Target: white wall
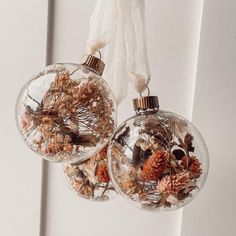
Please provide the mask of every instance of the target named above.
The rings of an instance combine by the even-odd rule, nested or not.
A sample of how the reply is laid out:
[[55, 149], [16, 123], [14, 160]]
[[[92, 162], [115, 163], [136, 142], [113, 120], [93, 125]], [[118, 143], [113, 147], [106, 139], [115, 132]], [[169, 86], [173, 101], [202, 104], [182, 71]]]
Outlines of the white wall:
[[0, 79], [1, 83], [0, 88], [0, 148], [1, 152], [0, 177], [0, 235], [12, 236], [15, 235], [26, 235], [32, 236], [38, 234], [40, 226], [41, 177], [42, 161], [33, 153], [25, 148], [19, 137], [16, 129], [14, 112], [17, 95], [22, 84], [26, 82], [33, 72], [44, 66], [46, 57], [47, 25], [47, 0], [34, 0], [36, 1], [27, 0], [22, 1], [12, 0], [8, 1], [1, 1], [0, 8], [0, 62], [1, 74]]
[[[236, 130], [234, 119], [236, 113], [235, 104], [236, 71], [235, 67], [236, 55], [235, 45], [236, 37], [236, 5], [234, 0], [221, 1], [217, 0], [182, 0], [176, 1], [150, 0], [146, 1], [148, 44], [149, 56], [152, 74], [151, 91], [159, 96], [162, 108], [171, 110], [193, 120], [206, 139], [211, 157], [210, 177], [202, 193], [186, 208], [172, 213], [154, 214], [135, 209], [121, 199], [105, 203], [92, 203], [74, 196], [65, 184], [59, 164], [48, 164], [25, 147], [16, 132], [14, 121], [14, 105], [18, 91], [23, 83], [47, 63], [62, 62], [78, 62], [84, 53], [88, 28], [88, 22], [95, 0], [86, 1], [78, 0], [34, 0], [9, 0], [1, 3], [0, 14], [0, 24], [1, 30], [0, 45], [2, 73], [0, 91], [1, 118], [0, 127], [1, 132], [0, 141], [2, 163], [0, 167], [0, 182], [2, 189], [0, 196], [0, 235], [9, 236], [17, 235], [28, 236], [36, 235], [47, 236], [84, 235], [84, 236], [133, 235], [139, 236], [148, 235], [180, 236], [211, 236], [234, 235], [235, 221], [233, 215], [236, 209], [233, 199], [236, 192], [235, 185], [234, 165], [236, 161], [233, 153], [234, 137]], [[130, 94], [120, 107], [119, 122], [132, 115], [131, 100], [136, 94], [130, 86]]]
[[235, 215], [236, 209], [235, 201], [236, 187], [236, 181], [235, 168], [236, 164], [235, 145], [236, 126], [235, 122], [236, 110], [236, 0], [230, 0], [224, 1], [218, 0], [206, 0], [204, 6], [199, 54], [198, 66], [195, 91], [193, 115], [193, 122], [199, 127], [207, 142], [210, 155], [210, 169], [208, 181], [203, 191], [195, 201], [184, 209], [183, 219], [182, 236], [207, 236], [236, 235], [236, 219]]

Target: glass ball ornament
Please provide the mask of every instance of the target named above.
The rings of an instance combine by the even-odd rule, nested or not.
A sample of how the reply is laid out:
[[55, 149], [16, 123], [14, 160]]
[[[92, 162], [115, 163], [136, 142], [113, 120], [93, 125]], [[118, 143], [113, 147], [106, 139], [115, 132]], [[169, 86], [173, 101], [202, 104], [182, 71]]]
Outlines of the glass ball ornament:
[[136, 115], [128, 119], [122, 124], [116, 130], [111, 141], [108, 154], [110, 175], [115, 188], [119, 193], [139, 207], [143, 209], [154, 211], [169, 211], [182, 207], [191, 201], [198, 193], [202, 188], [206, 180], [208, 172], [208, 153], [206, 145], [200, 133], [189, 121], [182, 117], [171, 112], [159, 110], [158, 97], [154, 96], [150, 96], [134, 99], [134, 106], [136, 111]]
[[63, 164], [63, 171], [67, 182], [69, 186], [77, 196], [87, 199], [95, 201], [107, 201], [113, 199], [117, 197], [117, 193], [113, 186], [108, 173], [107, 162], [107, 152], [108, 146], [105, 146], [99, 153], [95, 155], [84, 161], [75, 163], [67, 163]]
[[114, 131], [116, 124], [116, 103], [112, 92], [109, 86], [101, 76], [103, 72], [105, 64], [97, 57], [89, 55], [83, 64], [71, 64], [67, 63], [50, 65], [29, 81], [22, 89], [18, 97], [16, 108], [16, 118], [19, 131], [27, 146], [47, 160], [56, 162], [67, 161], [71, 162], [84, 160], [97, 153], [108, 143]]

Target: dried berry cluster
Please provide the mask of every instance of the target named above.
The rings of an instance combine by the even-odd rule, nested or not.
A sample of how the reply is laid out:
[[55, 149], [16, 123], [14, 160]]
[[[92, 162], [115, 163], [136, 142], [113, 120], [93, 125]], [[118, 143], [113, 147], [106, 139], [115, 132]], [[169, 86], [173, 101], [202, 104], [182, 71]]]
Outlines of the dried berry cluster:
[[21, 131], [26, 141], [31, 145], [33, 149], [41, 154], [57, 161], [70, 158], [75, 157], [82, 151], [91, 147], [95, 147], [97, 143], [105, 143], [109, 137], [113, 132], [114, 128], [113, 111], [113, 103], [103, 82], [95, 77], [81, 78], [83, 79], [71, 78], [76, 75], [70, 74], [68, 70], [57, 72], [56, 78], [51, 83], [48, 89], [43, 96], [41, 101], [37, 101], [28, 91], [25, 109], [21, 117]]
[[115, 191], [110, 180], [110, 178], [107, 169], [106, 159], [107, 147], [105, 147], [102, 151], [88, 160], [81, 163], [77, 163], [67, 164], [64, 165], [64, 172], [68, 178], [70, 184], [76, 193], [81, 196], [89, 199], [102, 201], [107, 200], [111, 197], [113, 191], [114, 193]]
[[[124, 193], [134, 200], [141, 203], [143, 207], [155, 209], [175, 207], [184, 202], [185, 200], [190, 198], [193, 191], [198, 188], [198, 181], [202, 174], [201, 162], [194, 154], [193, 142], [194, 138], [188, 131], [187, 123], [180, 119], [175, 119], [171, 116], [160, 115], [146, 118], [143, 123], [137, 122], [141, 128], [139, 128], [139, 136], [136, 141], [132, 140], [132, 127], [127, 125], [121, 128], [116, 135], [113, 141], [112, 148], [112, 163], [111, 168], [120, 189]], [[126, 154], [132, 152], [132, 159]]]

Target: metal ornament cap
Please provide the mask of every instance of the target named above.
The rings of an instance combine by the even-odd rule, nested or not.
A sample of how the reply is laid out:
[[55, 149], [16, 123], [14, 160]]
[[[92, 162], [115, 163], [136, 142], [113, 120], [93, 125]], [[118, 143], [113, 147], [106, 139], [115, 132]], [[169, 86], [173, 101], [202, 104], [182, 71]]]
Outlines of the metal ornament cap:
[[146, 97], [141, 97], [133, 99], [134, 110], [137, 111], [143, 110], [144, 111], [150, 109], [155, 110], [159, 110], [159, 101], [157, 96], [144, 96]]
[[84, 59], [84, 62], [81, 64], [87, 67], [94, 72], [99, 75], [102, 76], [105, 66], [105, 64], [101, 59], [96, 57], [92, 55], [86, 55]]

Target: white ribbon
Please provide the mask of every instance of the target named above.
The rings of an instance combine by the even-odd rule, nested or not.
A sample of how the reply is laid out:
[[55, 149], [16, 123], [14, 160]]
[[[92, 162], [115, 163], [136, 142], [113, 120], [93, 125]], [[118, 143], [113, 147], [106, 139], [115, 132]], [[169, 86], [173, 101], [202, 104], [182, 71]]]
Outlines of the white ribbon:
[[90, 20], [90, 27], [89, 36], [87, 42], [87, 54], [93, 54], [100, 49], [105, 48], [103, 61], [106, 63], [104, 77], [108, 82], [112, 88], [118, 104], [122, 102], [126, 96], [128, 91], [128, 81], [131, 80], [137, 92], [142, 93], [146, 88], [149, 82], [150, 76], [150, 72], [147, 53], [146, 42], [145, 15], [145, 0], [97, 0], [93, 13]]

